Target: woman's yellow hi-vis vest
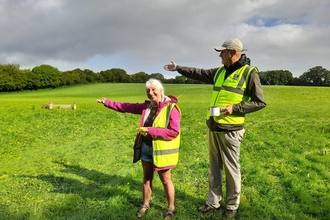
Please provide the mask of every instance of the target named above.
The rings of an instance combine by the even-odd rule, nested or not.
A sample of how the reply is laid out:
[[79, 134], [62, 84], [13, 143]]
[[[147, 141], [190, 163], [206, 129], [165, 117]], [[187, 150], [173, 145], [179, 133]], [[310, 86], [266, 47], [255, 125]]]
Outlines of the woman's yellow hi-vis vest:
[[[226, 71], [223, 67], [219, 67], [214, 77], [214, 81], [215, 83], [213, 87], [212, 97], [211, 101], [210, 106], [216, 106], [223, 107], [227, 106], [231, 104], [235, 104], [239, 103], [243, 101], [247, 101], [250, 99], [248, 96], [244, 96], [244, 92], [246, 88], [247, 80], [249, 76], [253, 69], [257, 70], [257, 67], [250, 67], [249, 65], [245, 65], [239, 69], [234, 72], [229, 76], [225, 80], [225, 75]], [[244, 115], [226, 115], [220, 114], [220, 116], [213, 116], [214, 120], [215, 121], [220, 124], [243, 124], [245, 119]], [[210, 110], [207, 113], [207, 120], [210, 116]]]
[[[179, 152], [180, 142], [180, 132], [177, 137], [175, 139], [167, 141], [162, 139], [153, 139], [152, 143], [153, 145], [153, 161], [155, 166], [161, 168], [163, 167], [174, 166], [178, 163]], [[173, 103], [170, 104], [165, 106], [161, 111], [156, 117], [153, 123], [153, 127], [163, 128], [167, 127], [170, 119], [170, 115], [173, 108], [177, 108], [181, 116], [181, 110], [180, 110], [178, 105], [177, 105]]]

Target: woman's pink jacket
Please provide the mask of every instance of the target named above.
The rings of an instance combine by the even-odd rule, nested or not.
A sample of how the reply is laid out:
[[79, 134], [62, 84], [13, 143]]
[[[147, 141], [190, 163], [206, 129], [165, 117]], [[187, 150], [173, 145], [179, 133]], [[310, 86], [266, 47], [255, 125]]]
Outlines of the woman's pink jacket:
[[[169, 123], [167, 128], [163, 128], [149, 127], [148, 129], [148, 133], [153, 139], [158, 138], [165, 140], [171, 140], [177, 137], [180, 131], [180, 120], [181, 116], [179, 111], [177, 108], [173, 108], [170, 117]], [[142, 103], [137, 103], [115, 102], [107, 99], [104, 104], [106, 107], [122, 113], [141, 114], [141, 119], [138, 127], [142, 127], [144, 123], [144, 118], [146, 110], [150, 103], [149, 99]], [[135, 139], [133, 164], [140, 160], [141, 147], [139, 143], [139, 139], [140, 133], [138, 132]], [[160, 102], [159, 107], [156, 113], [156, 117], [163, 107], [171, 103], [177, 103], [176, 97], [169, 95], [167, 99], [163, 102]]]

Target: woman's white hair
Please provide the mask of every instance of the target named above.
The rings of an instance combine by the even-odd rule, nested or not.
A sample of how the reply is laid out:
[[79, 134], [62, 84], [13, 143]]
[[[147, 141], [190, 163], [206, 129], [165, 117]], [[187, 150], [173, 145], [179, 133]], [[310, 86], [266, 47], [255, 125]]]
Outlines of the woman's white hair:
[[152, 78], [151, 78], [146, 82], [145, 87], [146, 85], [146, 89], [150, 88], [151, 84], [152, 85], [160, 89], [162, 89], [162, 97], [164, 97], [164, 88], [160, 80]]

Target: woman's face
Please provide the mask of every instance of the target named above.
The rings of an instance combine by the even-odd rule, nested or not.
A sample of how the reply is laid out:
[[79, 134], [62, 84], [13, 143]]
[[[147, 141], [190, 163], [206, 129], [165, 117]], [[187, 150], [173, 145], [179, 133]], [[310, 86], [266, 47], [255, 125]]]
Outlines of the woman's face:
[[162, 97], [162, 89], [154, 86], [155, 85], [150, 84], [148, 88], [146, 90], [147, 95], [150, 100], [156, 105], [158, 105], [160, 101], [161, 103]]

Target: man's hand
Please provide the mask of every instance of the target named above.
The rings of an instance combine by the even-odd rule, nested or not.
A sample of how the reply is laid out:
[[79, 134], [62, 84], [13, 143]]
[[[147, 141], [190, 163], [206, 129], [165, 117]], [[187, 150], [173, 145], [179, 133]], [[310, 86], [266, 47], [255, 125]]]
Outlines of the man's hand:
[[177, 64], [173, 61], [170, 62], [173, 64], [166, 64], [164, 67], [165, 70], [170, 71], [176, 71], [177, 70], [176, 67], [177, 69]]
[[221, 108], [221, 113], [225, 115], [229, 115], [233, 113], [233, 105], [228, 105], [228, 106]]

